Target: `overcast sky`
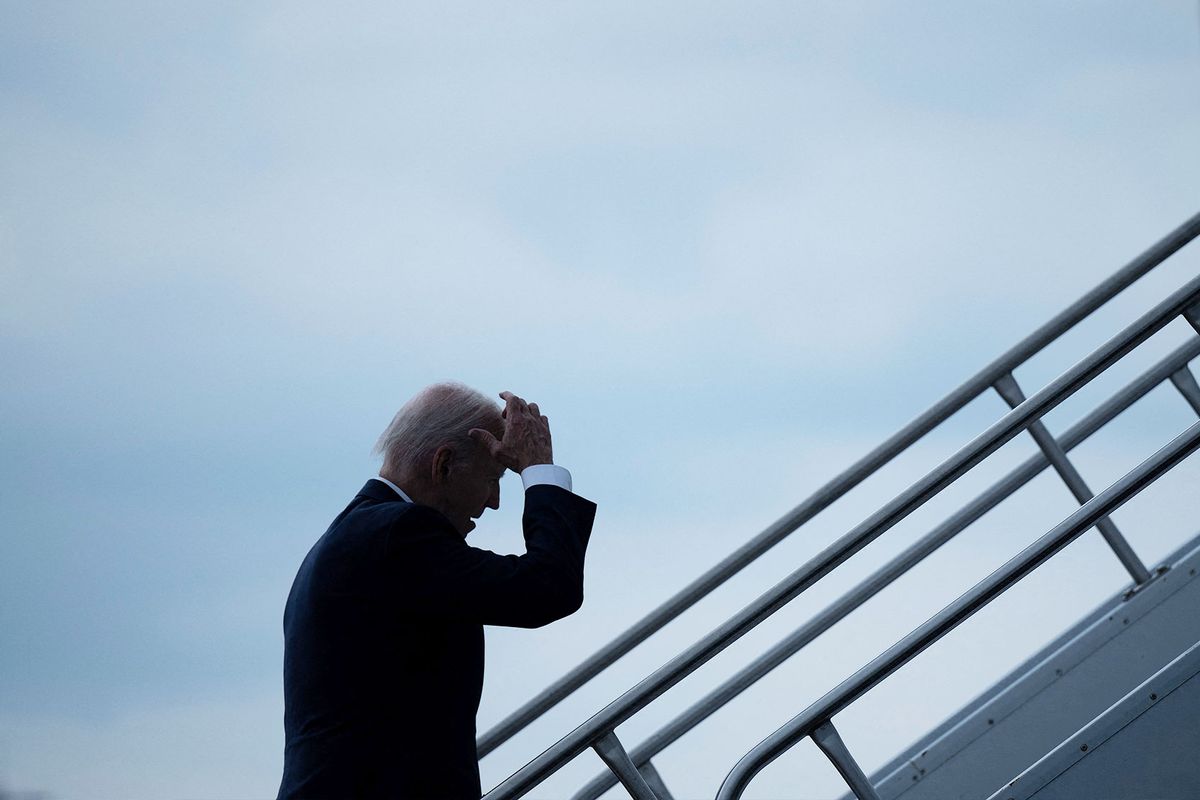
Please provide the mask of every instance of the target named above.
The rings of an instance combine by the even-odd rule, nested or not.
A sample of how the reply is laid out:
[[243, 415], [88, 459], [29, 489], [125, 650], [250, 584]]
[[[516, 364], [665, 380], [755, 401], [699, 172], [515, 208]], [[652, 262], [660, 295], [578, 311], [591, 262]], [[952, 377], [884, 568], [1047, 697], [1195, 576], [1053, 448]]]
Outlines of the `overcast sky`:
[[[553, 422], [556, 458], [599, 509], [589, 554], [585, 608], [540, 631], [490, 629], [480, 730], [487, 728], [852, 462], [1051, 315], [1200, 209], [1200, 28], [1194, 1], [1111, 3], [235, 3], [0, 3], [0, 789], [45, 791], [54, 800], [227, 800], [275, 797], [282, 761], [281, 616], [290, 581], [306, 551], [377, 466], [368, 451], [396, 409], [421, 386], [447, 377], [537, 400]], [[747, 749], [1073, 510], [1066, 489], [1047, 475], [655, 760], [677, 799], [709, 797]], [[839, 717], [845, 740], [867, 770], [877, 767], [1127, 580], [1094, 531]], [[953, 452], [1007, 407], [985, 397], [480, 765], [490, 788]], [[1032, 451], [1023, 437], [618, 731], [630, 747]], [[1098, 491], [1195, 420], [1168, 385], [1076, 452], [1080, 469]], [[1029, 395], [1200, 270], [1195, 244], [1017, 373]], [[1195, 535], [1196, 457], [1114, 516], [1150, 563]], [[808, 743], [760, 773], [747, 797], [835, 797], [844, 784]], [[1192, 332], [1177, 321], [1047, 421], [1059, 431]], [[471, 544], [519, 552], [520, 481], [506, 476], [502, 509], [484, 516]], [[531, 796], [566, 798], [601, 766], [588, 752]]]

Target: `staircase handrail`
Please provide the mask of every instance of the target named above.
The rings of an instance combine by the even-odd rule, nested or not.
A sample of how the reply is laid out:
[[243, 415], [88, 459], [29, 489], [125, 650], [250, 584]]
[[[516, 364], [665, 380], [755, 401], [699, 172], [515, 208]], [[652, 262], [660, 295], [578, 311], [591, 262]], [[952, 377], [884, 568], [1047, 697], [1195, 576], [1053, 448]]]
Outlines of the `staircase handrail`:
[[[1200, 448], [1200, 422], [1196, 422], [1155, 453], [1090, 500], [1041, 537], [924, 623], [758, 744], [737, 763], [718, 791], [717, 800], [738, 800], [754, 775], [800, 740], [823, 729], [832, 730], [831, 718], [996, 598], [1091, 527]], [[877, 800], [878, 796], [869, 785], [856, 786], [846, 773], [861, 774], [851, 758], [847, 763], [843, 754], [840, 763], [835, 763], [860, 800]]]
[[[737, 672], [629, 751], [631, 762], [644, 772], [652, 768], [651, 759], [873, 597], [1045, 470], [1051, 463], [1044, 453], [1037, 452], [941, 523]], [[1065, 452], [1071, 451], [1122, 413], [1153, 389], [1176, 376], [1194, 359], [1200, 356], [1199, 336], [1191, 338], [1121, 389], [1059, 436], [1058, 441]], [[605, 769], [572, 796], [570, 800], [594, 800], [617, 783], [616, 775]], [[1200, 399], [1184, 396], [1200, 416]]]
[[[1096, 376], [1200, 301], [1200, 277], [1193, 279], [1052, 382], [1020, 404], [883, 507], [721, 625], [599, 711], [486, 795], [487, 800], [505, 800], [523, 795], [585, 749], [593, 746], [637, 800], [655, 796], [638, 774], [615, 736], [615, 728], [918, 508]], [[991, 376], [990, 384], [1009, 372], [1004, 369]], [[1200, 225], [1200, 214], [1191, 221]], [[835, 746], [834, 735], [826, 744]]]
[[513, 712], [477, 739], [477, 756], [480, 760], [703, 598], [821, 512], [989, 388], [1003, 375], [1008, 374], [1200, 235], [1200, 213], [1197, 213], [975, 374], [754, 537], [748, 541]]

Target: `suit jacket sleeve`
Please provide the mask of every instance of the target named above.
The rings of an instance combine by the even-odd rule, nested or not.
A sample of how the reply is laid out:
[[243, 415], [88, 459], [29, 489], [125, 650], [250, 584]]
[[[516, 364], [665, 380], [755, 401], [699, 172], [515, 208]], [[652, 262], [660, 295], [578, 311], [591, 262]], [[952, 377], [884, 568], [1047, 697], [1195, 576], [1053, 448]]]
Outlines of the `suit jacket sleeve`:
[[526, 543], [525, 555], [501, 555], [468, 545], [443, 515], [427, 506], [408, 505], [389, 529], [386, 554], [389, 585], [386, 590], [398, 613], [404, 617], [448, 619], [517, 627], [538, 627], [571, 614], [582, 605], [584, 556], [596, 509], [595, 504], [554, 485], [535, 485], [526, 490], [522, 524]]

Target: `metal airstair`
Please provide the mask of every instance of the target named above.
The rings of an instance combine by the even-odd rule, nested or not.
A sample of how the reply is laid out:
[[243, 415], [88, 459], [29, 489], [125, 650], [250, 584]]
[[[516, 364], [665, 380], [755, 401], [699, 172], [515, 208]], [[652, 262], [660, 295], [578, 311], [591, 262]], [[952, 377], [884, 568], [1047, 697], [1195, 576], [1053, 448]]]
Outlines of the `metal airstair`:
[[[1200, 536], [1165, 559], [1159, 576], [1138, 591], [1117, 593], [970, 703], [878, 771], [871, 782], [878, 797], [923, 800], [931, 798], [985, 798], [1088, 725], [1163, 666], [1200, 643], [1200, 541]], [[1151, 776], [1142, 777], [1139, 792], [1113, 795], [1117, 797], [1200, 797], [1200, 760], [1192, 759], [1194, 780], [1181, 785], [1191, 791], [1173, 794], [1162, 788], [1151, 792]], [[1191, 705], [1192, 730], [1169, 732], [1193, 748], [1200, 743], [1200, 705]], [[1103, 792], [1072, 795], [1081, 798], [1101, 798]]]
[[[1200, 356], [1200, 275], [1189, 281], [1044, 387], [1026, 397], [1013, 371], [1200, 235], [1199, 213], [954, 390], [778, 520], [478, 739], [478, 755], [485, 756], [901, 454], [981, 394], [994, 390], [1012, 408], [963, 447], [736, 614], [625, 692], [485, 795], [486, 800], [522, 797], [590, 747], [608, 768], [576, 793], [573, 800], [592, 800], [618, 784], [635, 800], [674, 800], [653, 758], [1050, 467], [1081, 504], [1076, 511], [768, 736], [736, 762], [715, 794], [718, 800], [738, 799], [761, 769], [806, 738], [817, 744], [859, 800], [942, 798], [997, 800], [1068, 798], [1198, 798], [1200, 787], [1200, 536], [1151, 568], [1145, 564], [1110, 517], [1111, 513], [1200, 448], [1200, 421], [1192, 424], [1129, 472], [1095, 494], [1071, 461], [1069, 453], [1155, 388], [1169, 382], [1199, 416], [1200, 389], [1188, 363]], [[1112, 597], [868, 778], [833, 725], [838, 714], [1091, 528], [1095, 528], [1131, 578]], [[1027, 432], [1039, 451], [634, 748], [625, 749], [615, 729], [963, 476], [1012, 439]], [[1171, 323], [1183, 319], [1196, 334], [1057, 436], [1042, 423], [1042, 417]], [[1200, 513], [1200, 486], [1184, 504]]]
[[1072, 798], [1156, 798], [1160, 800], [1195, 797], [1196, 786], [1200, 786], [1200, 763], [1196, 760], [1195, 733], [1200, 705], [1200, 643], [1195, 644], [1174, 659], [992, 796], [990, 800], [1068, 800]]

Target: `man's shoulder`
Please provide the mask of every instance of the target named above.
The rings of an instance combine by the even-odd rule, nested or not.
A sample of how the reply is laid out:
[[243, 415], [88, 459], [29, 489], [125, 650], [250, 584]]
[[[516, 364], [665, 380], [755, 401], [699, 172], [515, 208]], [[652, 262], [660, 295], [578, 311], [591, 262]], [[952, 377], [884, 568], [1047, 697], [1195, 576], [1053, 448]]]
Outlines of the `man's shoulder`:
[[337, 527], [349, 531], [373, 530], [383, 534], [406, 536], [420, 532], [437, 533], [455, 533], [452, 524], [441, 513], [431, 507], [398, 498], [381, 499], [361, 494]]
[[352, 572], [356, 580], [364, 580], [393, 559], [400, 550], [411, 552], [412, 545], [432, 542], [444, 547], [444, 540], [452, 541], [453, 528], [445, 518], [433, 509], [403, 500], [381, 501], [358, 496], [313, 545], [298, 574], [319, 583], [331, 579], [341, 580]]
[[360, 493], [342, 517], [335, 523], [335, 527], [343, 529], [378, 528], [382, 529], [397, 525], [409, 525], [420, 519], [422, 515], [420, 507], [413, 503], [402, 499], [380, 499]]

